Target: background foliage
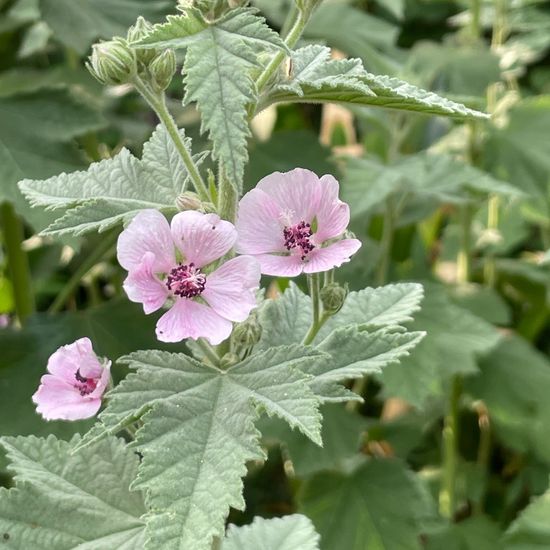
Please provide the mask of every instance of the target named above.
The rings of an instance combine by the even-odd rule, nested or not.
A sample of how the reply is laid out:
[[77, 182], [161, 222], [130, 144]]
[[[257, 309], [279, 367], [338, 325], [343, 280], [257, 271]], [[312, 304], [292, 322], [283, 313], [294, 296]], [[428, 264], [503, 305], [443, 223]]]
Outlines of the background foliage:
[[[550, 447], [548, 442], [550, 373], [550, 147], [547, 135], [550, 122], [550, 12], [546, 3], [533, 0], [456, 1], [438, 0], [324, 0], [303, 36], [300, 76], [273, 91], [272, 101], [289, 100], [293, 104], [267, 108], [253, 123], [252, 137], [242, 125], [214, 138], [221, 144], [205, 167], [222, 157], [246, 190], [269, 172], [301, 166], [340, 177], [343, 199], [351, 203], [353, 232], [364, 242], [361, 252], [337, 276], [353, 289], [399, 282], [421, 282], [426, 290], [421, 309], [406, 329], [428, 333], [409, 357], [377, 374], [374, 364], [359, 365], [357, 373], [372, 372], [354, 388], [364, 393], [364, 405], [325, 404], [322, 450], [278, 420], [262, 418], [263, 448], [241, 451], [251, 459], [244, 487], [246, 512], [231, 512], [232, 524], [249, 524], [253, 516], [292, 516], [277, 525], [257, 519], [250, 528], [231, 528], [223, 548], [241, 548], [286, 529], [312, 542], [312, 521], [321, 537], [321, 549], [550, 548]], [[135, 185], [141, 187], [150, 164], [163, 151], [173, 174], [178, 171], [160, 133], [144, 148], [158, 121], [130, 87], [104, 89], [84, 70], [83, 61], [95, 39], [123, 33], [139, 14], [156, 22], [175, 9], [170, 1], [0, 0], [0, 190], [3, 254], [0, 258], [0, 314], [9, 314], [12, 326], [0, 329], [0, 431], [2, 435], [54, 434], [68, 438], [88, 425], [44, 423], [29, 402], [49, 355], [60, 345], [83, 335], [92, 337], [98, 353], [114, 359], [133, 351], [155, 347], [153, 321], [119, 295], [124, 274], [113, 259], [117, 229], [112, 222], [129, 213], [129, 207], [111, 196], [80, 205], [65, 195], [58, 206], [68, 209], [63, 224], [50, 225], [59, 215], [29, 207], [15, 184], [22, 179], [45, 179], [111, 157], [125, 147], [131, 151], [105, 163], [126, 162], [135, 167]], [[379, 92], [378, 105], [391, 106], [396, 88], [404, 93], [400, 78], [450, 99], [439, 107], [454, 112], [453, 100], [492, 114], [491, 120], [470, 122], [426, 116], [433, 108], [429, 95], [411, 94], [410, 104], [421, 113], [380, 109], [357, 102], [347, 108], [299, 103], [300, 94], [316, 94], [319, 99], [348, 99], [369, 89]], [[24, 439], [7, 439], [14, 472], [25, 460], [46, 467], [53, 453], [67, 463], [63, 476], [81, 476], [77, 463], [71, 465], [67, 445], [45, 440], [39, 454], [28, 459]], [[264, 333], [265, 346], [292, 343], [293, 328], [280, 321], [308, 308], [292, 286], [278, 306], [261, 312], [278, 320], [285, 337]], [[194, 106], [181, 106], [181, 83], [173, 80], [169, 107], [198, 150], [204, 142]], [[91, 228], [98, 204], [113, 209], [103, 235], [71, 230], [71, 208], [89, 208]], [[186, 55], [200, 59], [206, 46], [230, 57], [222, 38], [199, 29]], [[292, 3], [284, 0], [254, 0], [272, 26], [279, 30]], [[135, 496], [135, 505], [117, 525], [142, 537], [141, 499]], [[271, 33], [243, 37], [245, 53], [260, 42], [268, 51], [282, 47]], [[174, 190], [167, 183], [147, 200], [168, 212], [173, 206]], [[115, 465], [126, 451], [110, 438], [96, 452]], [[41, 483], [53, 483], [38, 473], [31, 479], [15, 479], [27, 487], [14, 498], [30, 499]], [[370, 76], [358, 72], [356, 61], [330, 61], [323, 44], [362, 61]], [[248, 83], [228, 82], [238, 106], [247, 101]], [[211, 121], [222, 116], [213, 90], [213, 102], [197, 106]], [[1, 482], [10, 487], [15, 476], [0, 460]], [[408, 319], [372, 319], [373, 326], [400, 324]], [[268, 281], [272, 295], [288, 287], [287, 281]], [[369, 311], [370, 301], [351, 295], [348, 302]], [[32, 281], [13, 277], [28, 261]], [[347, 74], [335, 84], [328, 64]], [[51, 179], [47, 190], [66, 189], [60, 178]], [[101, 523], [92, 525], [83, 516], [80, 520], [101, 537]], [[121, 477], [116, 491], [127, 492], [129, 479]], [[47, 227], [60, 238], [36, 236]], [[61, 547], [72, 548], [78, 528]], [[337, 338], [322, 352], [337, 353]], [[169, 352], [186, 352], [184, 346], [170, 346]], [[36, 202], [49, 201], [34, 188]], [[119, 365], [114, 375], [120, 379], [127, 373]], [[8, 502], [10, 514], [23, 504]], [[247, 139], [250, 161], [244, 171]], [[224, 497], [234, 503], [233, 487]], [[98, 502], [97, 515], [108, 515]], [[187, 87], [189, 103], [196, 90]], [[252, 64], [244, 54], [239, 64]]]

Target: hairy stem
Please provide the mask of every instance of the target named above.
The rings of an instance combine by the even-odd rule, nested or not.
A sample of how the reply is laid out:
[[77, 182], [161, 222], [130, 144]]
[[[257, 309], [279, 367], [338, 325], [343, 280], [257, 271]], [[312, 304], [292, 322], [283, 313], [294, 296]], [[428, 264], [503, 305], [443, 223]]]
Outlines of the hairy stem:
[[440, 513], [444, 518], [451, 519], [454, 517], [456, 501], [456, 493], [455, 493], [458, 451], [459, 406], [462, 389], [462, 380], [459, 375], [455, 375], [452, 382], [451, 392], [448, 412], [444, 420], [443, 437], [443, 456], [442, 479], [441, 487], [439, 495], [439, 507]]
[[220, 162], [219, 175], [219, 188], [218, 209], [218, 213], [220, 217], [233, 223], [235, 222], [237, 207], [237, 194], [235, 189], [230, 180], [226, 176]]
[[312, 301], [312, 322], [310, 328], [303, 341], [304, 346], [312, 343], [318, 332], [330, 316], [331, 315], [325, 312], [321, 313], [320, 290], [320, 278], [318, 273], [308, 275], [308, 283], [309, 291]]
[[24, 237], [23, 224], [15, 212], [13, 206], [9, 203], [5, 202], [0, 207], [1, 226], [3, 235], [6, 254], [8, 262], [8, 268], [13, 289], [16, 313], [20, 323], [24, 324], [26, 320], [35, 310], [35, 303], [27, 254], [22, 247]]
[[178, 128], [166, 105], [165, 97], [164, 93], [160, 94], [154, 93], [138, 76], [133, 83], [136, 89], [153, 109], [168, 132], [186, 168], [195, 189], [201, 199], [206, 202], [210, 202], [210, 198], [207, 187], [192, 157], [192, 155], [181, 136]]
[[[292, 16], [289, 33], [285, 36], [284, 41], [288, 49], [292, 49], [298, 41], [311, 15], [312, 10], [306, 12], [295, 8], [290, 15]], [[274, 56], [257, 78], [255, 82], [257, 92], [259, 97], [284, 60], [287, 54], [284, 50], [280, 50]], [[257, 105], [251, 105], [248, 112], [250, 119], [254, 115]]]
[[60, 311], [86, 275], [99, 261], [109, 254], [110, 256], [114, 251], [114, 245], [117, 239], [118, 233], [114, 232], [102, 239], [97, 247], [88, 254], [84, 260], [73, 274], [52, 303], [48, 309], [48, 313], [56, 313]]

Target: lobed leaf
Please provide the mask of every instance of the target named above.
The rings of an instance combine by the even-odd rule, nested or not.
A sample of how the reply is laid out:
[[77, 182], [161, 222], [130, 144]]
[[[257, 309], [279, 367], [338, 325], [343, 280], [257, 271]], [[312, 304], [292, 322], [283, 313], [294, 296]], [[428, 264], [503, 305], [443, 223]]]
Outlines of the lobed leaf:
[[136, 373], [130, 375], [112, 392], [106, 409], [101, 415], [104, 431], [116, 432], [129, 419], [140, 417], [144, 424], [138, 431], [135, 446], [143, 456], [138, 476], [132, 487], [145, 490], [150, 511], [147, 523], [148, 540], [146, 547], [151, 549], [181, 547], [197, 550], [209, 549], [212, 537], [221, 535], [229, 507], [244, 509], [241, 478], [246, 474], [245, 462], [266, 458], [259, 444], [259, 433], [254, 425], [260, 409], [284, 419], [291, 427], [295, 427], [320, 445], [320, 426], [319, 401], [309, 387], [309, 378], [298, 369], [306, 370], [321, 357], [320, 353], [301, 346], [287, 346], [267, 350], [251, 357], [225, 371], [207, 366], [185, 355], [154, 351], [135, 353], [123, 359]]
[[[174, 210], [176, 198], [185, 188], [188, 178], [187, 172], [176, 149], [163, 126], [159, 125], [144, 147], [143, 159], [139, 160], [124, 148], [115, 157], [91, 164], [86, 171], [63, 173], [46, 180], [24, 180], [19, 183], [19, 187], [32, 206], [41, 206], [51, 210], [63, 208], [68, 210], [44, 230], [43, 234], [58, 235], [68, 233], [77, 235], [94, 230], [103, 231], [122, 221], [130, 218], [142, 209], [153, 208], [164, 211]], [[201, 162], [205, 155], [199, 155], [195, 157], [197, 164]]]
[[246, 142], [250, 134], [246, 106], [255, 100], [254, 84], [250, 73], [252, 68], [259, 67], [258, 56], [262, 51], [287, 48], [280, 37], [266, 25], [264, 19], [256, 15], [256, 9], [240, 8], [230, 11], [214, 22], [206, 21], [197, 9], [186, 9], [182, 15], [168, 17], [166, 23], [155, 26], [151, 33], [134, 45], [141, 47], [170, 48], [187, 48], [183, 71], [186, 90], [184, 103], [196, 102], [201, 115], [201, 131], [208, 131], [213, 143], [213, 157], [222, 161], [227, 176], [237, 190], [241, 190], [245, 164], [248, 158]]
[[142, 495], [128, 488], [136, 473], [139, 458], [120, 440], [109, 438], [76, 454], [71, 452], [80, 437], [76, 436], [69, 442], [60, 441], [53, 436], [43, 439], [31, 437], [3, 438], [0, 443], [7, 451], [11, 464], [10, 468], [15, 472], [15, 487], [10, 489], [0, 488], [0, 527], [3, 548], [22, 550], [58, 550], [114, 548], [122, 550], [133, 550], [143, 547], [145, 530], [141, 517], [145, 512]]
[[222, 543], [221, 550], [319, 550], [319, 536], [310, 520], [305, 516], [297, 514], [279, 518], [267, 519], [256, 517], [251, 524], [240, 527], [230, 524], [226, 538]]
[[[335, 61], [329, 59], [330, 50], [322, 46], [309, 46], [296, 50], [292, 55], [292, 65], [300, 68], [299, 72], [291, 74], [288, 80], [277, 85], [262, 102], [261, 107], [280, 102], [297, 102], [316, 103], [329, 102], [381, 107], [461, 118], [485, 119], [489, 116], [485, 114], [392, 77], [372, 74], [365, 71], [360, 60]], [[341, 77], [337, 76], [338, 69], [346, 71]]]

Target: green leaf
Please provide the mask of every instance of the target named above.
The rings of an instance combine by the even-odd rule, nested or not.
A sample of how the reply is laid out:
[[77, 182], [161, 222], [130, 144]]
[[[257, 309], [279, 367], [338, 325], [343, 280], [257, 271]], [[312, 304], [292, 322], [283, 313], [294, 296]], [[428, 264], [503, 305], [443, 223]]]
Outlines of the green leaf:
[[358, 456], [362, 437], [367, 425], [366, 419], [358, 414], [349, 411], [341, 404], [326, 404], [321, 407], [323, 420], [322, 433], [323, 448], [316, 445], [297, 431], [292, 431], [282, 421], [275, 419], [261, 420], [260, 427], [263, 435], [267, 442], [276, 441], [284, 446], [292, 463], [294, 473], [299, 477], [307, 477], [324, 470], [343, 470], [349, 462]]
[[408, 356], [411, 350], [415, 348], [425, 336], [425, 332], [390, 332], [386, 329], [382, 329], [372, 332], [360, 330], [357, 326], [347, 326], [334, 331], [315, 348], [331, 356], [330, 360], [317, 362], [308, 372], [315, 376], [311, 385], [316, 394], [322, 396], [324, 401], [340, 401], [358, 398], [343, 388], [340, 383], [346, 380], [360, 378], [367, 374], [378, 373], [385, 367], [397, 363]]
[[67, 170], [75, 170], [83, 165], [82, 159], [77, 149], [70, 141], [75, 137], [100, 128], [104, 125], [104, 121], [96, 111], [78, 101], [66, 90], [43, 90], [0, 99], [0, 171], [0, 201], [7, 200], [14, 203], [19, 213], [24, 215], [32, 224], [42, 228], [50, 222], [52, 218], [30, 210], [15, 184], [24, 177], [35, 178], [43, 178]]
[[488, 194], [493, 193], [513, 198], [521, 196], [522, 192], [517, 188], [495, 178], [486, 172], [453, 159], [449, 156], [420, 153], [405, 157], [394, 164], [388, 165], [373, 157], [348, 159], [346, 173], [342, 186], [342, 199], [350, 204], [353, 218], [359, 219], [382, 205], [387, 197], [392, 193], [409, 195], [410, 199], [416, 198], [422, 201], [433, 201], [435, 207], [441, 203], [462, 204], [473, 199], [476, 193]]
[[52, 435], [45, 440], [32, 437], [2, 438], [2, 445], [6, 449], [16, 475], [14, 488], [8, 489], [0, 488], [0, 529], [3, 547], [7, 549], [60, 550], [71, 550], [75, 548], [114, 548], [122, 550], [134, 550], [144, 547], [144, 526], [141, 517], [145, 512], [142, 495], [128, 489], [136, 473], [139, 458], [120, 440], [110, 438], [74, 455], [71, 450], [78, 441], [77, 436], [70, 443], [57, 440]]
[[[91, 164], [87, 171], [64, 173], [46, 180], [23, 180], [18, 186], [33, 206], [41, 206], [50, 209], [65, 208], [66, 212], [42, 232], [46, 234], [57, 235], [69, 233], [77, 235], [94, 230], [103, 231], [124, 220], [129, 219], [142, 209], [152, 208], [164, 211], [174, 211], [177, 196], [185, 189], [188, 176], [182, 161], [163, 126], [159, 125], [149, 141], [145, 144], [142, 161], [123, 148], [114, 158]], [[200, 163], [205, 155], [195, 157], [196, 162]]]
[[367, 549], [420, 550], [419, 536], [423, 530], [424, 523], [434, 516], [434, 504], [417, 477], [397, 460], [371, 460], [349, 475], [334, 473], [326, 473], [315, 476], [305, 483], [299, 496], [300, 510], [312, 519], [321, 537], [321, 550], [362, 550]]
[[[422, 285], [414, 283], [401, 283], [375, 288], [366, 288], [360, 291], [350, 292], [341, 310], [327, 321], [318, 334], [315, 341], [320, 342], [336, 329], [348, 326], [392, 327], [411, 321], [412, 315], [419, 309], [423, 294]], [[259, 314], [263, 330], [261, 339], [258, 345], [260, 349], [290, 343], [298, 343], [302, 341], [306, 333], [312, 317], [311, 299], [298, 288], [294, 283], [290, 283], [289, 287], [281, 297], [273, 300], [267, 300], [262, 307]]]
[[168, 17], [166, 23], [154, 27], [150, 34], [136, 44], [140, 47], [171, 48], [187, 48], [183, 71], [186, 90], [184, 103], [196, 102], [201, 113], [201, 131], [208, 131], [213, 142], [213, 158], [222, 161], [228, 178], [237, 190], [241, 190], [245, 163], [248, 157], [246, 143], [250, 131], [248, 125], [246, 106], [255, 100], [255, 91], [250, 69], [259, 67], [258, 54], [266, 50], [286, 48], [279, 36], [267, 26], [263, 18], [256, 16], [256, 10], [240, 8], [228, 12], [217, 21], [207, 22], [196, 9], [188, 9], [181, 15]]
[[497, 525], [484, 516], [475, 516], [459, 522], [446, 525], [434, 532], [427, 535], [427, 539], [426, 550], [493, 550], [499, 547], [499, 543], [501, 536], [501, 532]]
[[267, 519], [256, 517], [252, 524], [240, 527], [230, 525], [226, 537], [222, 543], [221, 550], [319, 550], [319, 536], [310, 520], [304, 515], [296, 514], [279, 518]]
[[[373, 106], [418, 112], [460, 118], [485, 118], [489, 116], [424, 90], [395, 78], [368, 73], [363, 69], [360, 60], [333, 61], [329, 60], [330, 50], [321, 46], [310, 46], [299, 49], [292, 53], [293, 66], [300, 67], [300, 72], [275, 87], [262, 104], [263, 106], [279, 102], [294, 102], [317, 103], [327, 102]], [[343, 69], [347, 73], [339, 78], [335, 73]]]
[[399, 397], [418, 407], [422, 407], [428, 398], [442, 395], [450, 379], [456, 374], [473, 374], [478, 372], [477, 359], [481, 355], [490, 351], [499, 341], [500, 335], [493, 326], [465, 310], [451, 303], [444, 290], [433, 285], [425, 286], [426, 296], [421, 309], [415, 316], [415, 321], [407, 328], [426, 332], [426, 336], [410, 356], [402, 359], [399, 364], [393, 364], [384, 369], [380, 377], [384, 386], [385, 396]]
[[136, 373], [130, 375], [111, 392], [107, 407], [100, 417], [104, 425], [94, 432], [105, 430], [115, 432], [130, 419], [141, 417], [144, 424], [138, 431], [135, 446], [143, 457], [134, 487], [145, 490], [151, 512], [147, 524], [148, 548], [177, 547], [209, 550], [212, 537], [221, 535], [229, 507], [244, 509], [241, 478], [246, 474], [245, 462], [265, 458], [254, 423], [260, 409], [284, 419], [291, 427], [297, 428], [320, 445], [320, 418], [317, 399], [309, 387], [309, 378], [298, 369], [310, 370], [312, 364], [320, 359], [319, 353], [300, 346], [287, 346], [265, 350], [224, 371], [210, 367], [187, 356], [156, 351], [135, 353], [123, 359]]
[[70, 47], [80, 54], [85, 54], [92, 43], [99, 38], [108, 39], [116, 35], [125, 35], [128, 28], [140, 15], [151, 21], [157, 21], [170, 10], [174, 8], [171, 0], [40, 0], [40, 8], [43, 20], [51, 27], [56, 38], [66, 46]]
[[542, 550], [550, 547], [550, 491], [548, 491], [541, 496], [534, 499], [519, 515], [512, 523], [507, 531], [503, 541], [504, 543], [503, 547], [507, 550]]

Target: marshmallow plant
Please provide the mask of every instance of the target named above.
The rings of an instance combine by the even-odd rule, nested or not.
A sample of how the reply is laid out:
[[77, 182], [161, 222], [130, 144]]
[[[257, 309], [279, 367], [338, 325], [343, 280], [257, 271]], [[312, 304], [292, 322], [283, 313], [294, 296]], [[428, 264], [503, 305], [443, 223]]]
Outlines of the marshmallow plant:
[[[405, 327], [421, 304], [422, 286], [405, 283], [347, 293], [346, 285], [336, 283], [339, 266], [352, 260], [362, 243], [347, 231], [350, 207], [339, 199], [339, 184], [332, 174], [317, 174], [299, 167], [289, 172], [269, 174], [244, 195], [243, 181], [251, 119], [267, 106], [283, 102], [332, 102], [415, 111], [464, 118], [482, 118], [482, 114], [390, 77], [368, 74], [358, 59], [332, 60], [328, 48], [318, 45], [298, 46], [300, 36], [320, 0], [296, 0], [283, 37], [269, 27], [256, 10], [233, 0], [182, 0], [175, 15], [155, 26], [140, 18], [127, 35], [94, 45], [87, 68], [102, 84], [134, 86], [160, 120], [139, 159], [123, 148], [115, 157], [92, 164], [87, 171], [60, 175], [44, 181], [23, 180], [19, 187], [32, 205], [59, 212], [58, 218], [43, 232], [48, 236], [77, 235], [119, 227], [117, 260], [127, 273], [123, 286], [129, 300], [143, 305], [143, 315], [158, 315], [156, 335], [161, 343], [187, 342], [188, 353], [138, 350], [124, 357], [97, 358], [87, 337], [66, 345], [53, 354], [34, 400], [43, 418], [71, 420], [99, 415], [91, 431], [66, 443], [53, 438], [4, 438], [3, 443], [16, 475], [16, 488], [0, 491], [0, 533], [7, 533], [6, 548], [169, 550], [259, 549], [304, 550], [318, 549], [319, 537], [307, 517], [295, 515], [273, 520], [257, 519], [248, 527], [225, 529], [230, 507], [244, 510], [243, 481], [248, 463], [267, 459], [256, 422], [262, 414], [278, 417], [321, 447], [321, 404], [361, 400], [348, 384], [404, 357], [424, 336]], [[176, 71], [176, 50], [183, 54], [183, 103], [196, 105], [212, 148], [198, 152], [167, 109], [165, 91]], [[274, 282], [273, 276], [291, 278], [284, 294], [268, 299], [262, 288]], [[110, 377], [110, 360], [129, 367], [131, 373], [113, 387]], [[200, 165], [208, 154], [218, 166], [215, 174]]]

